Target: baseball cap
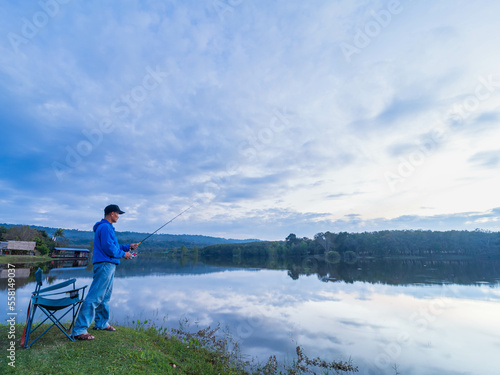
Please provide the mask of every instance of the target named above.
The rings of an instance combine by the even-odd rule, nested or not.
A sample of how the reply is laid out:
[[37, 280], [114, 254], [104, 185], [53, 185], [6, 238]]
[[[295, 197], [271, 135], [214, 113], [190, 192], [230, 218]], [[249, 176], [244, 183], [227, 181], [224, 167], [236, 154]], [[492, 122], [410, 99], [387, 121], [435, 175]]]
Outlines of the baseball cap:
[[112, 204], [105, 207], [104, 212], [105, 216], [113, 212], [117, 212], [119, 214], [123, 214], [126, 213], [121, 210], [118, 205]]

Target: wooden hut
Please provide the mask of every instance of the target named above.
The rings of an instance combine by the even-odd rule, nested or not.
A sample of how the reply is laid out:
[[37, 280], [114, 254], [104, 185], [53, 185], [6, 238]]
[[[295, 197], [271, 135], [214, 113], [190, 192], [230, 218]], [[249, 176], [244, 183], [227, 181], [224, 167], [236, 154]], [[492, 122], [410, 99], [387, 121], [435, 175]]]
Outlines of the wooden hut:
[[36, 242], [32, 241], [8, 241], [0, 243], [0, 254], [7, 254], [14, 255], [12, 254], [27, 255], [35, 255]]

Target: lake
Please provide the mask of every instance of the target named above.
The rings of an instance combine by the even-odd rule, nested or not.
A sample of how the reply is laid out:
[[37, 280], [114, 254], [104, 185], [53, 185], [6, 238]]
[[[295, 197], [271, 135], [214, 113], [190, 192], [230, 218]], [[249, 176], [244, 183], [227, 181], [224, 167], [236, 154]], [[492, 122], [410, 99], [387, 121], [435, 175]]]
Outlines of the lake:
[[[468, 260], [442, 261], [420, 260], [364, 261], [351, 264], [328, 264], [313, 258], [285, 264], [274, 264], [271, 270], [268, 263], [250, 268], [228, 264], [212, 264], [155, 258], [139, 257], [135, 260], [123, 261], [117, 269], [111, 306], [111, 323], [130, 325], [136, 320], [154, 322], [157, 326], [178, 328], [180, 323], [193, 329], [220, 326], [229, 331], [238, 342], [244, 356], [264, 362], [273, 354], [282, 362], [291, 362], [295, 357], [295, 348], [299, 345], [310, 358], [318, 356], [328, 361], [352, 359], [361, 374], [395, 374], [394, 364], [400, 374], [410, 375], [455, 374], [498, 374], [500, 342], [500, 262], [496, 260], [472, 261]], [[45, 281], [50, 283], [76, 277], [78, 285], [91, 284], [91, 269], [56, 263], [45, 265]], [[24, 322], [30, 294], [34, 289], [34, 266], [27, 272], [28, 266], [18, 265], [16, 300], [18, 308], [18, 322]], [[0, 282], [0, 299], [3, 306], [7, 306], [7, 283], [4, 277]], [[7, 319], [6, 307], [1, 310], [2, 322]]]

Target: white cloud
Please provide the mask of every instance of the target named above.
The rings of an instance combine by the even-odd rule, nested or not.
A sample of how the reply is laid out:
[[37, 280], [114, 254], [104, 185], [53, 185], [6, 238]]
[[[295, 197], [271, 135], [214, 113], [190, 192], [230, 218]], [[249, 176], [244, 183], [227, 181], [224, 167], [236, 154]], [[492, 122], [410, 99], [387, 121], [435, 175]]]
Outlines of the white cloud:
[[[0, 97], [6, 105], [0, 112], [1, 132], [8, 147], [2, 150], [1, 186], [8, 186], [0, 203], [5, 222], [30, 223], [38, 206], [49, 204], [37, 221], [50, 225], [89, 228], [109, 201], [133, 208], [134, 218], [123, 222], [121, 230], [147, 230], [164, 219], [155, 206], [174, 215], [199, 197], [204, 199], [198, 218], [194, 214], [181, 230], [191, 233], [277, 238], [292, 232], [309, 236], [322, 230], [358, 230], [417, 225], [466, 228], [472, 220], [454, 220], [465, 212], [484, 212], [500, 206], [492, 187], [499, 185], [495, 175], [500, 93], [499, 53], [489, 42], [498, 31], [495, 16], [499, 7], [489, 2], [327, 2], [240, 2], [221, 14], [211, 3], [136, 3], [67, 3], [16, 52], [7, 37], [0, 44]], [[39, 8], [10, 4], [1, 18], [1, 35], [22, 34], [23, 18], [30, 19]], [[360, 32], [368, 33], [368, 42], [347, 60], [341, 43], [355, 44]], [[78, 212], [82, 218], [62, 220], [64, 208]], [[65, 167], [57, 173], [54, 163]]]

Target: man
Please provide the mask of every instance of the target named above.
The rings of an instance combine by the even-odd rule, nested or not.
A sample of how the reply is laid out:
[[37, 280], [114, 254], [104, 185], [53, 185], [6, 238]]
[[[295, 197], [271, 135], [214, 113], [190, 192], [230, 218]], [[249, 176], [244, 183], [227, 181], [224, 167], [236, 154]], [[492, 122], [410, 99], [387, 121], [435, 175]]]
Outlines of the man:
[[113, 282], [116, 266], [120, 263], [119, 258], [129, 259], [131, 255], [129, 251], [137, 248], [139, 244], [119, 245], [113, 224], [117, 222], [119, 215], [124, 214], [117, 205], [111, 205], [107, 206], [104, 210], [104, 219], [96, 223], [93, 228], [95, 233], [94, 237], [93, 256], [93, 280], [87, 295], [83, 303], [73, 330], [73, 336], [79, 340], [93, 340], [95, 337], [86, 332], [95, 316], [94, 330], [116, 331], [116, 329], [109, 324], [109, 303], [111, 296], [113, 286]]

